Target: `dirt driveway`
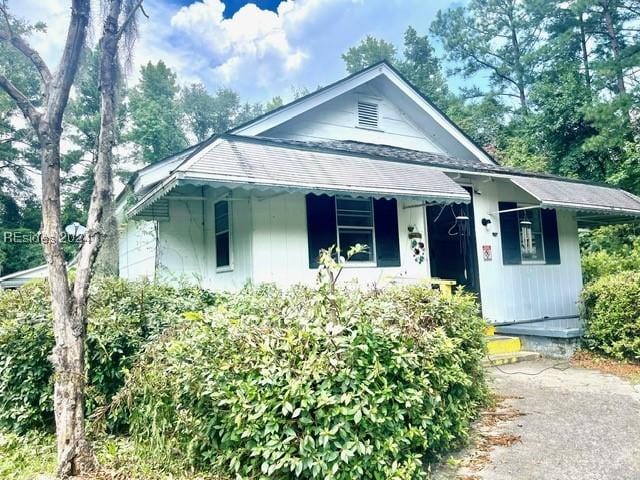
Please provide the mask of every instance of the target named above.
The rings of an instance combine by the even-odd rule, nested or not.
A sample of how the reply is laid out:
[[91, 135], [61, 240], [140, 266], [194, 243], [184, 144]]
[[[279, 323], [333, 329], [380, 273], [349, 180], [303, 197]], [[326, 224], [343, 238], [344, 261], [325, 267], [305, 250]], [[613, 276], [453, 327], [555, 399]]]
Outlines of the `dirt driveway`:
[[487, 413], [479, 423], [475, 445], [449, 460], [433, 477], [439, 480], [459, 479], [470, 480], [640, 480], [640, 386], [634, 386], [622, 379], [596, 371], [576, 368], [550, 360], [539, 360], [491, 369], [492, 383], [495, 391], [502, 399], [496, 409]]

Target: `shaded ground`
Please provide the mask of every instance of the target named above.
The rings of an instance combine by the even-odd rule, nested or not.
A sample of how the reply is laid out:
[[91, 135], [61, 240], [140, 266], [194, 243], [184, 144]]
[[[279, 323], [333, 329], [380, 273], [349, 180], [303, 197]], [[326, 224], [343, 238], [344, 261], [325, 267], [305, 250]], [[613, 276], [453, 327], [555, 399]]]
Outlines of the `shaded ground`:
[[[594, 370], [581, 369], [549, 360], [538, 360], [491, 369], [493, 388], [502, 399], [495, 408], [485, 414], [479, 423], [474, 447], [462, 452], [450, 459], [433, 477], [439, 480], [461, 479], [468, 480], [576, 480], [627, 480], [640, 480], [640, 387], [635, 387], [626, 380]], [[512, 374], [520, 371], [527, 374]]]

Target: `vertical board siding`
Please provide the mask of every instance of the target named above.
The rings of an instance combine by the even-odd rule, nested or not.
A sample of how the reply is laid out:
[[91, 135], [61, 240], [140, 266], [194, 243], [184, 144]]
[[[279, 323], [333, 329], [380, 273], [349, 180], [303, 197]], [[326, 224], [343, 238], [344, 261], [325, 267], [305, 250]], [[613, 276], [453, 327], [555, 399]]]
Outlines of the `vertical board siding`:
[[156, 239], [155, 222], [151, 221], [139, 221], [129, 220], [124, 226], [123, 230], [119, 236], [119, 277], [131, 280], [138, 280], [144, 278], [154, 278], [156, 262]]
[[[475, 208], [478, 256], [483, 315], [490, 321], [500, 323], [522, 321], [550, 317], [572, 316], [578, 314], [578, 298], [582, 288], [580, 255], [578, 241], [577, 224], [574, 216], [570, 211], [557, 210], [557, 217], [561, 264], [535, 264], [504, 265], [502, 259], [500, 223], [497, 215], [490, 216], [489, 212], [498, 211], [498, 201], [511, 201], [536, 204], [533, 199], [509, 184], [499, 181], [476, 182], [474, 187], [482, 193], [475, 196]], [[489, 262], [483, 260], [482, 245], [492, 245], [493, 260]], [[490, 218], [492, 222], [487, 229], [481, 225], [482, 218]], [[497, 232], [498, 236], [493, 236], [492, 232]]]
[[159, 222], [159, 245], [158, 274], [165, 281], [183, 281], [200, 284], [208, 275], [208, 265], [205, 248], [204, 211], [203, 201], [188, 201], [174, 200], [169, 202], [170, 222]]
[[208, 275], [204, 283], [208, 288], [216, 290], [239, 290], [248, 282], [252, 281], [252, 212], [250, 199], [246, 196], [232, 195], [229, 201], [231, 216], [231, 245], [230, 245], [232, 268], [217, 270], [216, 265], [214, 211], [215, 196], [211, 193], [207, 202], [207, 212], [205, 216], [205, 245], [207, 264], [209, 266]]
[[[265, 282], [274, 282], [283, 286], [289, 286], [297, 283], [312, 284], [316, 281], [317, 270], [309, 267], [309, 251], [307, 235], [306, 203], [304, 194], [286, 194], [263, 200], [253, 199], [252, 206], [254, 214], [253, 231], [253, 279], [256, 283]], [[403, 202], [398, 202], [399, 239], [401, 257], [401, 267], [345, 267], [341, 276], [341, 282], [357, 281], [360, 285], [367, 285], [389, 281], [392, 277], [401, 276], [414, 280], [428, 277], [429, 273], [428, 261], [420, 265], [414, 262], [411, 254], [407, 228], [409, 224], [416, 224], [418, 230], [424, 233], [424, 214], [422, 208], [402, 210]]]

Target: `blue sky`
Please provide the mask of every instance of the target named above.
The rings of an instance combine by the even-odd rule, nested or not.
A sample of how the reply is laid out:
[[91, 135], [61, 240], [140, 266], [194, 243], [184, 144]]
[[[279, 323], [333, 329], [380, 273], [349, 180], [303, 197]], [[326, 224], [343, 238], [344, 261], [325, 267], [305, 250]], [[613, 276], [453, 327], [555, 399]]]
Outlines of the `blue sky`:
[[[401, 47], [403, 33], [409, 24], [422, 34], [426, 33], [438, 10], [460, 5], [460, 1], [428, 0], [258, 0], [254, 3], [234, 0], [156, 0], [145, 2], [150, 18], [140, 20], [140, 36], [129, 76], [129, 84], [135, 83], [140, 65], [162, 59], [176, 72], [182, 83], [202, 82], [212, 91], [219, 87], [228, 86], [239, 92], [244, 100], [264, 101], [278, 94], [289, 100], [292, 88], [306, 87], [310, 89], [333, 82], [346, 74], [340, 55], [369, 34], [386, 39]], [[33, 42], [51, 63], [59, 58], [66, 27], [69, 0], [14, 0], [9, 2], [11, 10], [30, 21], [43, 21], [49, 25], [49, 33], [35, 37]], [[94, 27], [93, 38], [100, 29]]]

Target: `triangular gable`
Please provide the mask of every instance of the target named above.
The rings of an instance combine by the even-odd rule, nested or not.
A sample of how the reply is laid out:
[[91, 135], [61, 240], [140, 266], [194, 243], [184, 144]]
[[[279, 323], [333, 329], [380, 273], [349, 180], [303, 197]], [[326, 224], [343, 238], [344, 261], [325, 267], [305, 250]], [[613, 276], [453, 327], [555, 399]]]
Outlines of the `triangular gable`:
[[[354, 98], [379, 95], [390, 101], [391, 108], [399, 111], [401, 116], [405, 118], [408, 128], [414, 128], [422, 137], [422, 141], [409, 145], [395, 145], [422, 150], [443, 153], [465, 160], [491, 164], [495, 164], [494, 160], [431, 102], [417, 91], [398, 71], [385, 61], [374, 65], [235, 128], [230, 133], [248, 136], [269, 136], [274, 137], [285, 136], [304, 139], [305, 135], [313, 135], [314, 126], [310, 124], [309, 119], [319, 115], [322, 110], [329, 111], [329, 106], [351, 96], [351, 103], [355, 104]], [[358, 132], [359, 138], [348, 138], [336, 131], [337, 139], [353, 139], [375, 143], [386, 143], [384, 135], [376, 135], [372, 131], [368, 140], [365, 130]]]

